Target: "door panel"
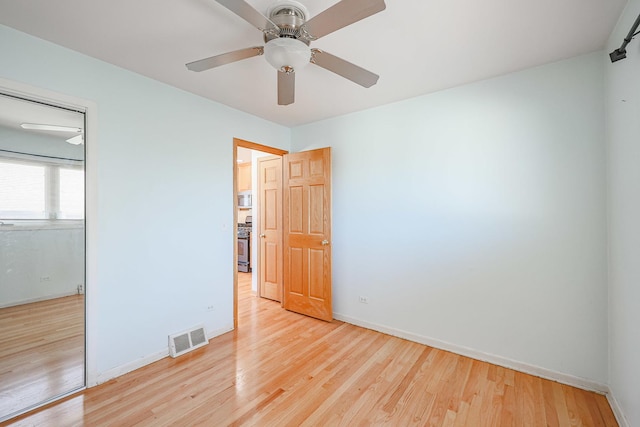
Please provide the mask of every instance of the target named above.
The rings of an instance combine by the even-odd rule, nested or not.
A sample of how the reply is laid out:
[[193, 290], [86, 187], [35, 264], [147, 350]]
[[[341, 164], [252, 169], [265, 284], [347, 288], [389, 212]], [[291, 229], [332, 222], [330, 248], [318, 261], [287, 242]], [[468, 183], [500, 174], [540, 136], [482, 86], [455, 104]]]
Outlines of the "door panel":
[[304, 232], [303, 227], [304, 220], [303, 205], [303, 194], [304, 190], [303, 187], [290, 187], [289, 192], [290, 203], [288, 211], [289, 219], [289, 228], [288, 226], [289, 233], [296, 233], [301, 234]]
[[290, 283], [289, 287], [290, 293], [296, 296], [304, 296], [303, 283], [304, 283], [303, 252], [303, 248], [289, 248], [290, 260], [290, 269], [289, 271]]
[[280, 199], [277, 189], [268, 189], [263, 192], [264, 196], [265, 226], [265, 230], [277, 230], [278, 226], [278, 214], [279, 206], [278, 206]]
[[324, 273], [324, 250], [309, 249], [309, 297], [321, 300], [325, 299], [324, 288], [323, 286], [324, 282], [323, 272]]
[[324, 207], [324, 186], [313, 185], [309, 187], [309, 234], [322, 235], [325, 233], [324, 227], [325, 226], [323, 217]]
[[270, 242], [265, 242], [264, 246], [265, 250], [265, 281], [267, 282], [274, 283], [278, 281], [278, 277], [277, 268], [272, 268], [278, 264], [276, 264], [278, 260], [278, 245]]
[[260, 250], [259, 282], [260, 296], [278, 301], [282, 300], [283, 275], [282, 232], [282, 157], [269, 157], [259, 159], [258, 170], [259, 176], [258, 180], [259, 202]]
[[322, 149], [284, 155], [284, 180], [283, 184], [284, 214], [284, 308], [289, 310], [328, 321], [332, 320], [331, 279], [331, 155], [330, 148]]

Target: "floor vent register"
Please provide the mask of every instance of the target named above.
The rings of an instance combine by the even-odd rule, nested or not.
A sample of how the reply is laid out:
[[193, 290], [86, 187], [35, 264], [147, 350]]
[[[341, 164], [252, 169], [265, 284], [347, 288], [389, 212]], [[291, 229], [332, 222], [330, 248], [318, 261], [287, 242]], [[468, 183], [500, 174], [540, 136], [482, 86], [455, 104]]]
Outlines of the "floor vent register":
[[205, 329], [203, 325], [198, 326], [193, 328], [176, 334], [169, 335], [169, 354], [174, 358], [208, 344], [208, 342]]

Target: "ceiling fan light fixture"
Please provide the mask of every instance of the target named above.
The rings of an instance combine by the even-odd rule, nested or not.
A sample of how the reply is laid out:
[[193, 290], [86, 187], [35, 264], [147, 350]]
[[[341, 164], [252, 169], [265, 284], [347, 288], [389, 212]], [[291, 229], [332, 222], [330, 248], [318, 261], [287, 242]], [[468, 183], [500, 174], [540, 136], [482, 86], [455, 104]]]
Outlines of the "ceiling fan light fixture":
[[300, 69], [310, 62], [311, 56], [311, 50], [308, 45], [301, 41], [293, 38], [282, 37], [268, 41], [264, 48], [264, 54], [267, 61], [278, 71], [296, 71]]

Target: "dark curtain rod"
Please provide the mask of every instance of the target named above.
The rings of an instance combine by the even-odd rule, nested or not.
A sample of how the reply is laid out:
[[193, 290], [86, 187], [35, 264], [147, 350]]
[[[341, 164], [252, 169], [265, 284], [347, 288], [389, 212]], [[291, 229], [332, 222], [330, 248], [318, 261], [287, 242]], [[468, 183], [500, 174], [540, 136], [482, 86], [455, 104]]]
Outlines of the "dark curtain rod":
[[625, 37], [621, 47], [615, 50], [609, 54], [612, 63], [622, 59], [626, 58], [626, 46], [630, 43], [634, 36], [640, 33], [640, 32], [635, 32], [640, 24], [640, 15], [639, 15], [628, 34], [627, 37]]
[[84, 162], [84, 160], [82, 160], [67, 158], [51, 156], [41, 155], [29, 153], [0, 149], [0, 152], [5, 152], [9, 153], [16, 154], [31, 156], [46, 158], [61, 160], [64, 160], [78, 162]]

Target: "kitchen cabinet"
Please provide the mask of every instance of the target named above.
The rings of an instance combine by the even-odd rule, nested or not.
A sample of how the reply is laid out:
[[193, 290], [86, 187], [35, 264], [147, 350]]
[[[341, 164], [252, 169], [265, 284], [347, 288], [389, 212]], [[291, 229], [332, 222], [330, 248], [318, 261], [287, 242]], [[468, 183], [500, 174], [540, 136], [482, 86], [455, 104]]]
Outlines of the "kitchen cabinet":
[[238, 164], [237, 177], [238, 192], [251, 191], [251, 162]]

